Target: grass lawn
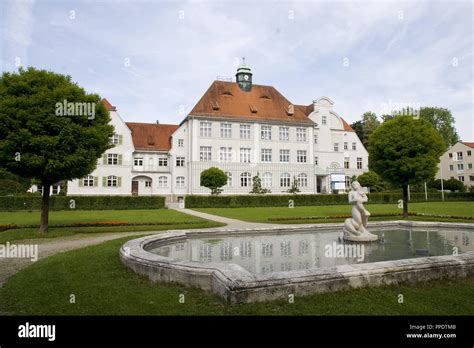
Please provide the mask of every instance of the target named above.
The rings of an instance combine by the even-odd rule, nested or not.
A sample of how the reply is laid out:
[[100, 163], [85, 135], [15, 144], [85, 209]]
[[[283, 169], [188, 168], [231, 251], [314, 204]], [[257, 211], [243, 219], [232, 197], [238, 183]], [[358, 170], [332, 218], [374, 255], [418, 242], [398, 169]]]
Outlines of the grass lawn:
[[[50, 212], [50, 228], [48, 233], [44, 235], [40, 235], [37, 228], [23, 228], [0, 231], [0, 243], [4, 243], [7, 241], [19, 240], [33, 238], [52, 238], [62, 236], [81, 234], [115, 232], [161, 230], [189, 228], [202, 228], [222, 226], [223, 224], [203, 219], [175, 211], [176, 210], [161, 209], [159, 210], [121, 210], [77, 211], [56, 211]], [[36, 211], [33, 212], [0, 212], [0, 225], [5, 224], [14, 224], [20, 226], [39, 226], [40, 212]], [[163, 223], [163, 225], [117, 226], [75, 227], [54, 227], [55, 225], [68, 224], [82, 222], [91, 222], [93, 221], [121, 221], [133, 223], [136, 222]]]
[[[295, 207], [291, 209], [287, 207], [260, 207], [238, 208], [200, 208], [194, 210], [203, 212], [241, 220], [254, 222], [275, 223], [303, 223], [326, 222], [340, 222], [345, 220], [340, 218], [321, 220], [323, 219], [305, 220], [293, 220], [273, 221], [270, 219], [279, 218], [292, 218], [317, 216], [346, 215], [351, 215], [351, 207], [348, 205], [334, 205], [330, 206], [309, 206]], [[470, 201], [464, 201], [460, 202], [441, 202], [409, 203], [409, 211], [413, 212], [443, 215], [462, 216], [469, 216], [474, 217], [474, 202]], [[366, 204], [365, 206], [372, 214], [393, 213], [402, 213], [396, 204]], [[449, 221], [474, 222], [474, 220], [469, 220], [429, 217], [412, 216], [409, 220], [438, 221]], [[402, 216], [395, 216], [393, 217], [374, 217], [369, 219], [369, 221], [385, 220], [399, 220]]]
[[[232, 305], [224, 303], [217, 297], [196, 288], [187, 288], [179, 285], [151, 283], [148, 279], [133, 273], [119, 262], [118, 249], [128, 238], [123, 238], [102, 244], [60, 254], [41, 260], [15, 275], [0, 290], [0, 312], [21, 315], [240, 315], [423, 315], [472, 315], [474, 311], [474, 278], [420, 283], [414, 286], [406, 285], [359, 289], [295, 298], [295, 303], [291, 304], [285, 299], [263, 303]], [[398, 294], [404, 294], [404, 304], [398, 304]], [[179, 303], [179, 294], [185, 294], [185, 304]], [[69, 302], [71, 293], [75, 295], [75, 304]]]

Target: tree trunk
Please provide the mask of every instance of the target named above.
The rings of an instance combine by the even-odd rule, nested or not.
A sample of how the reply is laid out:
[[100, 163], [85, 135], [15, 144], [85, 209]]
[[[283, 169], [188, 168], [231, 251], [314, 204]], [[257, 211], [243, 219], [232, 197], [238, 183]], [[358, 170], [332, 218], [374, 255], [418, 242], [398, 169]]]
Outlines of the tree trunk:
[[43, 191], [41, 205], [41, 217], [40, 228], [39, 233], [44, 234], [48, 232], [49, 208], [50, 188], [50, 184], [44, 184], [43, 187]]
[[408, 185], [403, 184], [403, 218], [406, 219], [408, 218]]

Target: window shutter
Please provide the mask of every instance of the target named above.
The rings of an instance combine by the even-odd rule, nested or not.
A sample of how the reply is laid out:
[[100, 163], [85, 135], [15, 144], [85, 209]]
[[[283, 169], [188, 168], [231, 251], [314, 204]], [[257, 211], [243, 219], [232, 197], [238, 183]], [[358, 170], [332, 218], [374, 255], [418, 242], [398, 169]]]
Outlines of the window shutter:
[[121, 177], [117, 177], [117, 186], [120, 187], [121, 187], [121, 183], [122, 179]]
[[122, 165], [122, 156], [120, 153], [118, 156], [118, 165]]
[[118, 144], [121, 145], [123, 144], [123, 135], [119, 135], [119, 139]]
[[83, 180], [85, 179], [81, 178], [79, 180], [78, 186], [81, 187], [83, 186]]
[[101, 178], [103, 179], [102, 184], [103, 182], [103, 187], [106, 187], [107, 185], [107, 178], [105, 177]]
[[98, 186], [98, 178], [96, 175], [93, 180], [93, 184], [95, 188], [96, 187]]
[[107, 163], [107, 154], [103, 154], [103, 164], [106, 165]]

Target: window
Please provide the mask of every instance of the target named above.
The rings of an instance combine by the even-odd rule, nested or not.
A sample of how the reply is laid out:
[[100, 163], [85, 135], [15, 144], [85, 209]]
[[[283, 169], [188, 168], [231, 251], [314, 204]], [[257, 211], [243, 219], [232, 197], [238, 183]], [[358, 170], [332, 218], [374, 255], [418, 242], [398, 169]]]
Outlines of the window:
[[158, 160], [158, 166], [162, 167], [163, 166], [168, 166], [168, 158], [166, 157], [159, 157]]
[[243, 139], [250, 139], [250, 125], [240, 125], [240, 138]]
[[231, 136], [232, 124], [230, 123], [221, 123], [220, 128], [221, 138], [231, 138], [232, 134]]
[[299, 242], [299, 247], [298, 254], [300, 255], [304, 255], [308, 254], [309, 248], [309, 242], [307, 240], [303, 240]]
[[143, 166], [143, 158], [139, 157], [135, 157], [137, 158], [134, 158], [134, 165], [137, 166]]
[[211, 152], [212, 148], [209, 146], [201, 146], [200, 149], [200, 161], [203, 162], [210, 162], [212, 159]]
[[450, 171], [453, 171], [454, 170], [454, 166], [452, 165], [448, 166], [450, 167]]
[[338, 152], [339, 150], [339, 144], [338, 143], [334, 143], [333, 147], [334, 151], [334, 152]]
[[349, 176], [345, 176], [345, 186], [347, 190], [349, 190], [351, 185], [351, 178]]
[[52, 185], [51, 187], [51, 191], [52, 195], [55, 195], [59, 193], [59, 190], [60, 186], [58, 185]]
[[322, 116], [322, 123], [321, 121], [322, 125], [326, 125], [327, 123], [327, 117], [326, 116]]
[[240, 148], [240, 162], [245, 163], [250, 163], [251, 161], [251, 149], [249, 148]]
[[114, 134], [110, 139], [111, 144], [116, 145], [118, 145], [120, 142], [120, 136], [118, 134]]
[[289, 173], [282, 173], [280, 177], [280, 186], [283, 187], [290, 187], [290, 184], [291, 178]]
[[110, 165], [117, 165], [119, 164], [119, 160], [118, 162], [119, 155], [117, 154], [107, 154], [107, 164]]
[[458, 176], [458, 180], [462, 182], [464, 182], [464, 176]]
[[469, 180], [472, 182], [474, 182], [474, 176], [469, 176]]
[[232, 173], [230, 172], [225, 172], [225, 173], [227, 176], [227, 182], [226, 186], [231, 187], [233, 186], [232, 175]]
[[211, 122], [200, 122], [200, 136], [203, 137], [211, 137]]
[[271, 126], [261, 126], [261, 139], [264, 140], [271, 140]]
[[168, 183], [168, 178], [165, 176], [160, 176], [158, 179], [158, 187], [162, 188], [167, 187]]
[[178, 147], [184, 147], [184, 140], [182, 139], [178, 139]]
[[145, 187], [151, 187], [152, 185], [152, 181], [145, 181]]
[[305, 142], [307, 141], [306, 132], [306, 128], [296, 128], [296, 137], [298, 142]]
[[93, 187], [94, 185], [94, 177], [90, 175], [86, 175], [88, 176], [84, 177], [83, 182], [83, 186], [86, 187]]
[[232, 244], [229, 242], [223, 242], [220, 247], [220, 257], [221, 261], [228, 261], [232, 259]]
[[343, 144], [344, 147], [344, 150], [348, 150], [348, 142], [344, 142], [344, 146]]
[[458, 161], [462, 161], [463, 159], [463, 152], [457, 152], [457, 159]]
[[307, 161], [307, 151], [305, 150], [297, 150], [297, 162], [300, 163], [306, 163]]
[[315, 134], [314, 137], [314, 144], [318, 144], [318, 134]]
[[251, 184], [251, 174], [247, 172], [245, 172], [241, 174], [241, 187], [249, 187]]
[[453, 156], [453, 154], [451, 153], [449, 153], [449, 158], [452, 158]]
[[262, 256], [268, 258], [273, 256], [273, 245], [269, 243], [262, 243]]
[[117, 177], [112, 175], [113, 176], [108, 176], [106, 182], [106, 186], [109, 187], [116, 187], [118, 186], [118, 182]]
[[345, 159], [344, 157], [344, 167], [345, 169], [349, 169], [350, 165], [350, 160], [347, 156]]
[[307, 187], [308, 185], [308, 179], [307, 174], [303, 173], [300, 173], [297, 177], [297, 183], [299, 187]]
[[271, 163], [272, 161], [272, 150], [270, 149], [262, 149], [261, 152], [261, 162], [264, 163]]
[[183, 176], [177, 176], [176, 179], [176, 187], [179, 188], [183, 188], [185, 185], [185, 177]]
[[467, 152], [467, 156], [471, 156], [472, 152], [471, 154], [471, 150], [468, 150]]
[[357, 169], [362, 169], [362, 159], [361, 157], [357, 157]]
[[263, 174], [262, 179], [262, 185], [264, 188], [268, 188], [272, 187], [272, 174], [268, 172], [267, 172]]
[[460, 172], [458, 171], [463, 171], [464, 169], [464, 168], [463, 164], [457, 164], [457, 171]]
[[230, 147], [220, 147], [219, 156], [219, 161], [222, 162], [231, 162], [232, 160], [232, 148]]
[[473, 168], [473, 164], [471, 163], [468, 164], [468, 169], [472, 169]]
[[291, 241], [282, 241], [280, 244], [281, 257], [282, 256], [287, 256], [285, 257], [291, 256]]
[[185, 165], [185, 157], [179, 156], [177, 157], [176, 158], [176, 166], [179, 167], [184, 167]]
[[314, 156], [314, 161], [315, 163], [313, 164], [318, 165], [318, 160], [320, 159], [316, 156], [315, 158]]
[[356, 142], [352, 142], [352, 150], [356, 150], [357, 149], [356, 146]]
[[280, 162], [283, 163], [289, 163], [290, 157], [290, 150], [285, 149], [281, 149], [280, 152]]
[[279, 140], [282, 141], [288, 141], [289, 139], [289, 127], [280, 127], [279, 130]]

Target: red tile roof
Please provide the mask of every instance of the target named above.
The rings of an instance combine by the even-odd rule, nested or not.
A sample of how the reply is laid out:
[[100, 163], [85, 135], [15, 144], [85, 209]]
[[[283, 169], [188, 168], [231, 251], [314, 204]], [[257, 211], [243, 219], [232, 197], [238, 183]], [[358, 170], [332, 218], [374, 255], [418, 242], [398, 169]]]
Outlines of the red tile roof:
[[226, 118], [237, 118], [245, 120], [262, 120], [286, 122], [293, 122], [310, 124], [314, 124], [300, 108], [295, 107], [292, 116], [288, 113], [291, 103], [272, 86], [256, 85], [252, 85], [251, 91], [247, 92], [241, 90], [237, 83], [222, 81], [214, 81], [189, 114], [192, 116], [200, 116]]
[[127, 125], [132, 133], [132, 138], [135, 149], [140, 150], [167, 151], [171, 149], [171, 136], [180, 125], [162, 124], [139, 123], [131, 122], [126, 122]]
[[106, 98], [103, 98], [101, 101], [101, 103], [105, 106], [108, 111], [116, 111], [116, 107], [111, 104]]
[[474, 142], [462, 142], [463, 144], [469, 147], [474, 148]]

